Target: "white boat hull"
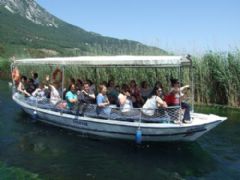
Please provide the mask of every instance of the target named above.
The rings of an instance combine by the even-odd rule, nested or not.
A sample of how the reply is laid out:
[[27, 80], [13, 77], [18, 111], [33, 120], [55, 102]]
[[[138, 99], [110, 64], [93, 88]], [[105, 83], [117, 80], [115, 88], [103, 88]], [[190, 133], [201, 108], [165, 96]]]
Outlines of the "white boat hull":
[[142, 141], [193, 141], [219, 124], [227, 118], [213, 115], [206, 115], [202, 114], [192, 113], [193, 121], [191, 124], [184, 124], [162, 123], [147, 123], [133, 122], [114, 120], [110, 120], [86, 117], [82, 116], [77, 116], [72, 114], [68, 114], [54, 111], [46, 109], [37, 108], [26, 103], [18, 99], [13, 96], [13, 100], [22, 107], [25, 112], [30, 115], [36, 117], [39, 121], [63, 128], [72, 130], [83, 133], [91, 134], [104, 137], [123, 139], [130, 140], [135, 140], [136, 132], [140, 127], [142, 134]]

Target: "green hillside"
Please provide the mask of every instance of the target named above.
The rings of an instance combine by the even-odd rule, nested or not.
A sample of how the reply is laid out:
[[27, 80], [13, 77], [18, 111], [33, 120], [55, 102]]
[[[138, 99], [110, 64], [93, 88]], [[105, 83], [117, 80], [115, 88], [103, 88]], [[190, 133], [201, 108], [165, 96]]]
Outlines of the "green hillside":
[[98, 34], [86, 31], [80, 28], [64, 22], [56, 18], [58, 24], [59, 24], [58, 28], [45, 26], [36, 24], [21, 16], [10, 12], [0, 5], [0, 56], [6, 58], [10, 57], [14, 55], [17, 57], [34, 57], [57, 56], [95, 55], [107, 55], [132, 54], [155, 55], [166, 54], [166, 51], [153, 47], [147, 46], [135, 41], [123, 40], [102, 36]]

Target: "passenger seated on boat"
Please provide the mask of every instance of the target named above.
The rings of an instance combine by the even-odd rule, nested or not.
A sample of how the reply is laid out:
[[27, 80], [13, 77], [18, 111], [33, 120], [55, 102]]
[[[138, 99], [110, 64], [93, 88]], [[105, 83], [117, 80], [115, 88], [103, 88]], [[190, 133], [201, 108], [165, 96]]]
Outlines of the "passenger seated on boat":
[[17, 88], [18, 92], [19, 92], [24, 95], [24, 96], [29, 97], [32, 95], [26, 91], [28, 90], [26, 90], [25, 87], [27, 84], [27, 77], [25, 76], [21, 76], [21, 81], [19, 83]]
[[115, 88], [118, 94], [120, 93], [120, 86], [118, 85], [116, 85]]
[[51, 84], [49, 84], [50, 90], [51, 88], [50, 97], [50, 103], [54, 105], [55, 105], [59, 102], [61, 101], [61, 97], [59, 91], [57, 90], [59, 87], [59, 83], [55, 81]]
[[83, 89], [80, 91], [78, 91], [78, 99], [80, 102], [90, 104], [95, 102], [95, 96], [94, 92], [90, 90], [90, 87], [88, 82], [84, 82], [83, 85]]
[[35, 89], [35, 91], [33, 92], [31, 97], [29, 97], [33, 100], [43, 101], [43, 100], [47, 99], [46, 94], [45, 93], [48, 88], [48, 87], [41, 83], [39, 84], [39, 88]]
[[126, 113], [127, 113], [133, 110], [133, 104], [132, 100], [135, 98], [131, 96], [129, 87], [127, 86], [129, 85], [123, 84], [122, 87], [121, 92], [118, 96], [119, 105], [120, 105], [121, 112]]
[[119, 91], [116, 90], [118, 89], [116, 89], [114, 80], [109, 80], [107, 90], [107, 92], [108, 90], [107, 95], [111, 104], [116, 104], [118, 99]]
[[163, 86], [161, 82], [160, 81], [156, 81], [154, 87], [157, 86], [158, 86], [162, 89], [161, 96], [160, 94], [161, 99], [164, 99], [164, 95]]
[[74, 82], [76, 82], [74, 78], [70, 77], [69, 79], [68, 77], [67, 85], [68, 83], [67, 88], [61, 89], [63, 88], [59, 89], [58, 90], [61, 95], [63, 92], [63, 100], [66, 100], [66, 93], [71, 89], [71, 85], [74, 84], [76, 83]]
[[89, 79], [87, 79], [86, 82], [88, 83], [90, 91], [94, 93], [95, 93], [96, 89], [96, 87], [94, 83]]
[[165, 108], [167, 107], [167, 103], [160, 98], [161, 92], [162, 92], [162, 88], [158, 85], [154, 87], [149, 97], [143, 106], [142, 110], [143, 114], [150, 116], [153, 116], [155, 112], [156, 109], [160, 107]]
[[48, 99], [50, 99], [51, 89], [49, 85], [50, 85], [50, 77], [51, 76], [47, 75], [46, 74], [45, 79], [42, 83], [44, 85], [45, 89], [44, 92], [45, 90], [45, 94]]
[[99, 92], [96, 99], [97, 104], [97, 108], [96, 110], [98, 115], [109, 116], [111, 112], [111, 108], [109, 106], [110, 103], [106, 94], [107, 94], [107, 89], [105, 85], [99, 85], [98, 92]]
[[180, 84], [178, 80], [176, 79], [171, 79], [171, 87], [172, 85], [170, 92], [165, 96], [165, 100], [169, 106], [176, 106], [181, 105], [181, 108], [184, 109], [184, 113], [183, 122], [187, 123], [190, 122], [191, 122], [190, 111], [190, 106], [185, 102], [183, 102], [185, 95], [184, 97], [183, 90], [184, 90], [190, 87], [189, 85], [186, 85], [182, 87], [180, 87]]
[[142, 106], [144, 102], [144, 100], [141, 96], [139, 87], [138, 87], [136, 82], [135, 80], [131, 80], [130, 83], [130, 93], [133, 98], [133, 107], [138, 108], [142, 107]]
[[29, 94], [31, 94], [35, 91], [36, 87], [34, 84], [34, 81], [31, 77], [28, 81], [27, 85], [27, 89], [26, 89]]
[[70, 88], [67, 92], [65, 97], [67, 102], [67, 109], [68, 109], [72, 110], [74, 106], [78, 101], [78, 98], [77, 97], [75, 84], [72, 84], [70, 87]]
[[34, 86], [37, 88], [38, 88], [40, 83], [38, 77], [38, 73], [34, 72], [32, 72], [32, 77]]
[[152, 89], [148, 87], [147, 81], [142, 81], [141, 84], [140, 92], [141, 96], [142, 97], [144, 101], [146, 101], [151, 93]]

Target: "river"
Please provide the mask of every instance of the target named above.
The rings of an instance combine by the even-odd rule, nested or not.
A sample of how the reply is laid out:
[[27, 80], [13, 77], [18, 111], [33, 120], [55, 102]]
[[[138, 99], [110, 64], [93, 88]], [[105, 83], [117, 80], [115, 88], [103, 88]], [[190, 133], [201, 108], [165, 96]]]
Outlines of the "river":
[[101, 179], [105, 180], [110, 179], [180, 179], [240, 179], [240, 111], [222, 108], [197, 107], [196, 112], [212, 113], [228, 117], [228, 120], [200, 138], [196, 142], [188, 143], [156, 143], [144, 144], [138, 148], [133, 142], [129, 142], [106, 139], [96, 139], [77, 133], [37, 122], [33, 122], [11, 99], [11, 92], [6, 81], [0, 81], [0, 179], [87, 179]]

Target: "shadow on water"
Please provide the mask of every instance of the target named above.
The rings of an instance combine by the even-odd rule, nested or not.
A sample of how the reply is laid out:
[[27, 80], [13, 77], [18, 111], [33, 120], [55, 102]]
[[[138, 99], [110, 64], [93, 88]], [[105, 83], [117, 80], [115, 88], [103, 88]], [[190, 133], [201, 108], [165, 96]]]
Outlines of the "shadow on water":
[[204, 136], [197, 141], [192, 143], [148, 143], [138, 146], [133, 142], [108, 139], [97, 139], [93, 137], [37, 122], [33, 122], [29, 116], [22, 111], [10, 100], [10, 92], [0, 91], [0, 104], [1, 108], [0, 119], [0, 161], [9, 166], [14, 166], [22, 168], [40, 175], [44, 179], [143, 179], [195, 179], [200, 178], [218, 179], [223, 177], [227, 179], [235, 179], [240, 177], [238, 170], [239, 166], [240, 158], [238, 154], [240, 142], [240, 125], [238, 120], [239, 112], [222, 111], [206, 108], [207, 109], [198, 108], [197, 111], [207, 113], [209, 112], [228, 116], [229, 120]]

